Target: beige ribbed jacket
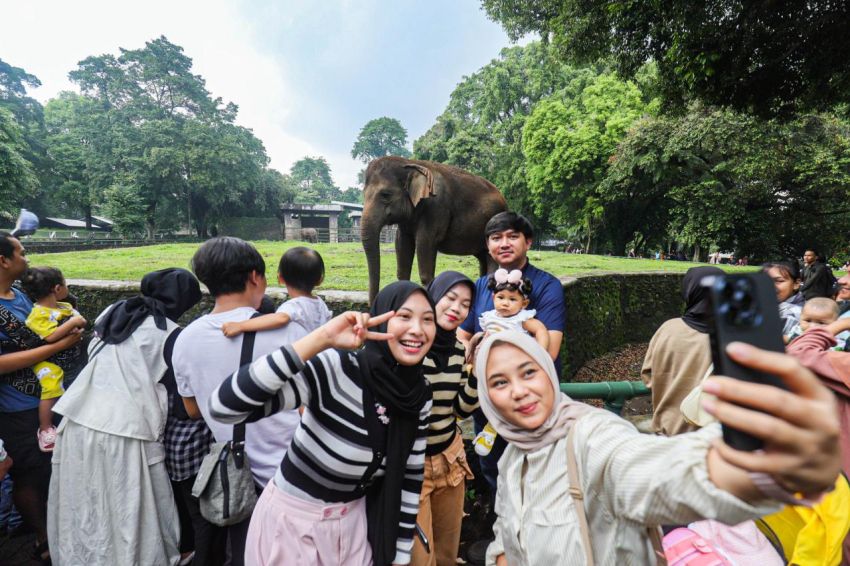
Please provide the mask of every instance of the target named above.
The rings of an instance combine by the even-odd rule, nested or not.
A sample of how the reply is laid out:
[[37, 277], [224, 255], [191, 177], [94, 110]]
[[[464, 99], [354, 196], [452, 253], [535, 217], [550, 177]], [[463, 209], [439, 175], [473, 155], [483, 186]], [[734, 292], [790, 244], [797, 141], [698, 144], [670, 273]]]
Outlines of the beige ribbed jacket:
[[698, 429], [684, 420], [680, 408], [682, 401], [701, 381], [711, 364], [710, 340], [708, 335], [696, 331], [683, 322], [681, 318], [667, 320], [657, 331], [650, 342], [645, 358], [640, 376], [651, 390], [653, 408], [652, 431], [669, 436]]
[[[699, 431], [670, 438], [641, 434], [628, 422], [607, 411], [595, 410], [576, 422], [575, 447], [596, 566], [650, 566], [656, 563], [646, 531], [648, 525], [682, 525], [706, 517], [733, 524], [774, 512], [782, 506], [770, 502], [754, 507], [715, 487], [708, 477], [706, 457], [710, 441], [721, 434], [719, 425], [712, 425]], [[494, 566], [497, 555], [505, 553], [509, 566], [536, 566], [585, 565], [585, 558], [574, 503], [568, 492], [566, 442], [565, 438], [538, 451], [526, 453], [510, 445], [500, 460], [496, 510], [495, 539], [487, 551], [487, 565]]]

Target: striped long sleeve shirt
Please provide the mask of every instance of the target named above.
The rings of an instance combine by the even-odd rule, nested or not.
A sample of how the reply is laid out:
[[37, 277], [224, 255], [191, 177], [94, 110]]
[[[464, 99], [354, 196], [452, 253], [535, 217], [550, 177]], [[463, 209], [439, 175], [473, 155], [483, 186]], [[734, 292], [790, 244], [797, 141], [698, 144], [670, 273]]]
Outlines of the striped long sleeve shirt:
[[456, 417], [464, 419], [470, 416], [478, 407], [477, 380], [471, 372], [464, 368], [465, 352], [463, 345], [457, 342], [444, 371], [437, 371], [433, 360], [428, 356], [423, 363], [424, 373], [432, 388], [433, 396], [433, 406], [430, 414], [426, 453], [429, 457], [440, 453], [450, 446], [457, 432]]
[[[218, 387], [210, 399], [210, 413], [215, 419], [232, 424], [255, 421], [277, 411], [306, 406], [301, 422], [274, 478], [276, 486], [283, 491], [305, 500], [331, 503], [352, 501], [363, 496], [372, 479], [385, 475], [386, 458], [383, 449], [374, 447], [374, 438], [370, 438], [365, 411], [376, 411], [376, 406], [364, 407], [364, 392], [359, 372], [345, 373], [341, 356], [349, 356], [347, 367], [357, 367], [355, 354], [332, 350], [324, 351], [305, 364], [289, 345], [241, 368]], [[431, 405], [429, 400], [420, 413], [418, 434], [407, 461], [401, 497], [400, 525], [394, 564], [409, 564], [423, 478], [427, 426]]]

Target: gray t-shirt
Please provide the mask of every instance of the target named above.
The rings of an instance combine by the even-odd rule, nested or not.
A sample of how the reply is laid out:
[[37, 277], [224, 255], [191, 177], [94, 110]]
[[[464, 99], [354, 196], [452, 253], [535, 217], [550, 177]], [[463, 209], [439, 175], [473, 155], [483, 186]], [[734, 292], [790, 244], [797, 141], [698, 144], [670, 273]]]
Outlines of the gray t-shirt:
[[292, 322], [299, 324], [308, 332], [315, 330], [329, 321], [333, 317], [325, 303], [321, 298], [297, 297], [286, 301], [277, 309], [277, 313], [285, 313], [289, 315]]
[[[240, 307], [229, 311], [204, 316], [187, 325], [176, 341], [172, 357], [177, 389], [181, 396], [195, 398], [204, 419], [218, 442], [230, 440], [232, 436], [232, 427], [210, 418], [208, 405], [210, 396], [219, 384], [239, 367], [242, 341], [241, 335], [234, 338], [227, 338], [220, 329], [225, 322], [239, 322], [249, 319], [256, 311], [249, 307]], [[296, 410], [277, 413], [246, 426], [246, 452], [255, 481], [264, 487], [278, 469], [301, 417]], [[290, 324], [280, 329], [256, 333], [253, 356], [255, 360], [306, 335], [304, 328], [296, 324]]]

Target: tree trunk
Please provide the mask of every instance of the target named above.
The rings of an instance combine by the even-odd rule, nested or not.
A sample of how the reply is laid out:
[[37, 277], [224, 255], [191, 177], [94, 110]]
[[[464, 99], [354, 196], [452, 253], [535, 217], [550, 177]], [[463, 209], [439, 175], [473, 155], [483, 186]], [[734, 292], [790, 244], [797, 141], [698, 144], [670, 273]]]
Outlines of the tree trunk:
[[91, 232], [92, 229], [92, 207], [90, 203], [85, 206], [85, 215], [86, 229]]

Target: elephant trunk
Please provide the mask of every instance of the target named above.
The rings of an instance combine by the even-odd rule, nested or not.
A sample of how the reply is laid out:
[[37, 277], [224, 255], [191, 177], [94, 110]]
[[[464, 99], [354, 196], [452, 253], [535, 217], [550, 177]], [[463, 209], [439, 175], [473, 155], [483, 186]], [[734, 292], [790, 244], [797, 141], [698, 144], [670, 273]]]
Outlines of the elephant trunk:
[[383, 226], [382, 220], [364, 211], [364, 214], [361, 221], [361, 240], [367, 260], [368, 266], [369, 288], [369, 303], [371, 304], [378, 292], [380, 284], [380, 233]]

